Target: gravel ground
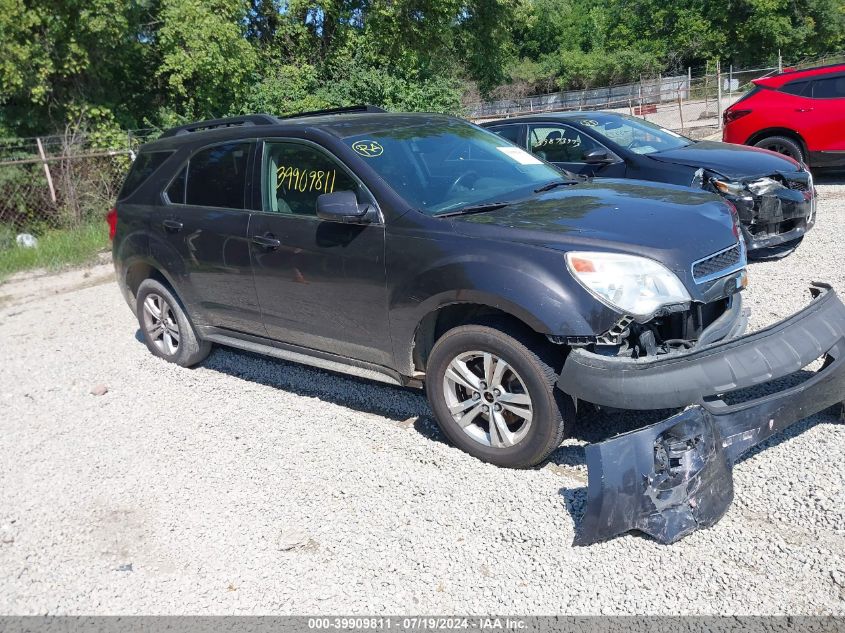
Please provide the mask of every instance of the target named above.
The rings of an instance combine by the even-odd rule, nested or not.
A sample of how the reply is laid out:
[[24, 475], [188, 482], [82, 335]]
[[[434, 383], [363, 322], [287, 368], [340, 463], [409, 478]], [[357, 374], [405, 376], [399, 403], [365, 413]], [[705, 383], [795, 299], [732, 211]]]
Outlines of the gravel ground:
[[[542, 469], [515, 472], [483, 464], [442, 442], [421, 394], [218, 348], [200, 368], [188, 371], [156, 360], [136, 337], [137, 325], [112, 282], [0, 307], [0, 614], [442, 613], [845, 614], [845, 428], [833, 410], [807, 419], [772, 439], [735, 467], [736, 501], [721, 522], [668, 547], [634, 535], [586, 548], [572, 548], [574, 524], [583, 507], [586, 479], [582, 444], [648, 421], [643, 416], [620, 413], [582, 418], [575, 434]], [[747, 297], [756, 329], [786, 316], [806, 303], [808, 282], [826, 279], [845, 295], [845, 268], [840, 264], [845, 227], [845, 185], [831, 180], [819, 187], [822, 198], [818, 225], [795, 254], [778, 262], [753, 264]], [[104, 396], [90, 394], [98, 384], [108, 387]]]

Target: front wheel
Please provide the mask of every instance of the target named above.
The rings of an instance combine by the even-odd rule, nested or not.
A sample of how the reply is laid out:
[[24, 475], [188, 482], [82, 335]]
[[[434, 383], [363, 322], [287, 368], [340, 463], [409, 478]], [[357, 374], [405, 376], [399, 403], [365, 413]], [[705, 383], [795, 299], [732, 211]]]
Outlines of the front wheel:
[[574, 418], [574, 406], [571, 399], [555, 388], [557, 373], [537, 352], [528, 337], [511, 336], [496, 328], [480, 325], [466, 325], [450, 330], [438, 340], [430, 355], [426, 373], [426, 388], [429, 401], [441, 430], [454, 445], [482, 460], [503, 467], [521, 468], [533, 466], [545, 460], [561, 443], [567, 426]]

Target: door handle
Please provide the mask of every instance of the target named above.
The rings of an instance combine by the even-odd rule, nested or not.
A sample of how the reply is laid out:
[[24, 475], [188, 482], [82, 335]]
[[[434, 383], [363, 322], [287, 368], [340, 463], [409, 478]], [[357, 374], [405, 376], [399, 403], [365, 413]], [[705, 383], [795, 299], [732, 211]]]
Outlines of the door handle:
[[168, 219], [161, 222], [166, 231], [171, 232], [176, 232], [180, 231], [183, 227], [183, 223], [175, 220]]
[[798, 112], [808, 112], [813, 111], [814, 108], [810, 107], [811, 108], [796, 108], [795, 111]]
[[251, 240], [253, 243], [269, 250], [275, 250], [279, 248], [281, 244], [280, 240], [276, 239], [272, 233], [267, 233], [263, 236], [257, 235], [252, 237]]

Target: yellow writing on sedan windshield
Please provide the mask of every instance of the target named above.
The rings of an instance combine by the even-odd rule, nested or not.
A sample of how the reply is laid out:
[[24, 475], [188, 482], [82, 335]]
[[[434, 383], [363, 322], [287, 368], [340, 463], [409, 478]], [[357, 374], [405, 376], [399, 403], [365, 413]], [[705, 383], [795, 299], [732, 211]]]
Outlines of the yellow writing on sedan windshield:
[[329, 193], [333, 192], [336, 178], [336, 170], [312, 170], [300, 169], [295, 167], [281, 166], [277, 168], [277, 190], [283, 188], [288, 191], [310, 192], [314, 191], [322, 193]]

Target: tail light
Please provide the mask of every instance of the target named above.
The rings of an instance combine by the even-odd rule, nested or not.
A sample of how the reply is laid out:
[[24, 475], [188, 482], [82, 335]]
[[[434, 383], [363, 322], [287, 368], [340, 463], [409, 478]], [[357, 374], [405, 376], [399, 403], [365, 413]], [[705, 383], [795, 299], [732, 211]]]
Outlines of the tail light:
[[117, 211], [116, 207], [111, 208], [106, 216], [109, 228], [109, 239], [112, 240], [114, 239], [116, 233], [117, 223]]
[[723, 114], [723, 123], [727, 124], [738, 119], [743, 117], [751, 113], [751, 110], [745, 109], [732, 109], [726, 109]]

